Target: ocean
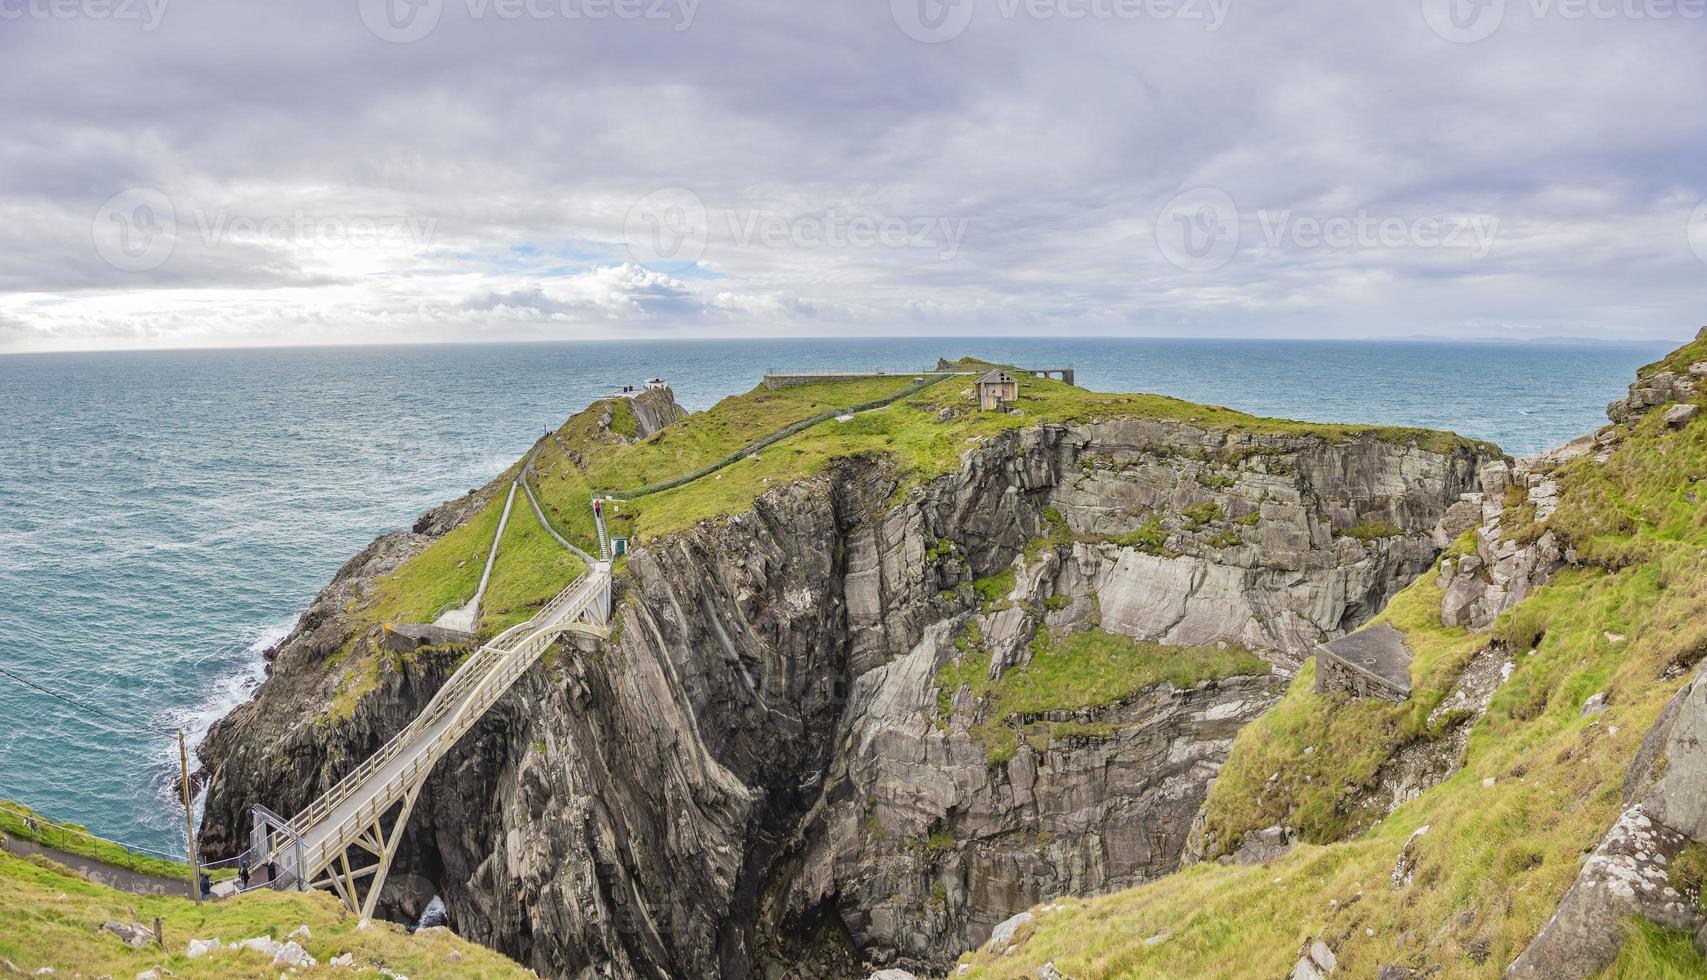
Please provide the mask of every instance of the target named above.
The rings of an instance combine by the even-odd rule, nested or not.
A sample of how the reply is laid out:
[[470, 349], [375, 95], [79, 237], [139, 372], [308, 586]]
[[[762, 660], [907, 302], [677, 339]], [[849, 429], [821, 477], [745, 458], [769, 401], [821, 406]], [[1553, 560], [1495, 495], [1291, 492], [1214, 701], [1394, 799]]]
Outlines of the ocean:
[[0, 669], [0, 796], [119, 840], [182, 855], [182, 816], [175, 804], [178, 727], [197, 738], [263, 677], [261, 651], [278, 640], [337, 567], [380, 533], [406, 526], [426, 508], [486, 482], [520, 456], [539, 434], [610, 390], [662, 374], [685, 406], [698, 410], [755, 385], [765, 369], [922, 369], [941, 357], [969, 355], [1022, 365], [1075, 367], [1079, 385], [1100, 390], [1157, 392], [1276, 417], [1441, 427], [1498, 443], [1514, 456], [1539, 451], [1602, 425], [1605, 404], [1622, 395], [1638, 366], [1658, 358], [1670, 344], [1576, 345], [1217, 340], [908, 338], [851, 340], [661, 341], [21, 355], [0, 357]]

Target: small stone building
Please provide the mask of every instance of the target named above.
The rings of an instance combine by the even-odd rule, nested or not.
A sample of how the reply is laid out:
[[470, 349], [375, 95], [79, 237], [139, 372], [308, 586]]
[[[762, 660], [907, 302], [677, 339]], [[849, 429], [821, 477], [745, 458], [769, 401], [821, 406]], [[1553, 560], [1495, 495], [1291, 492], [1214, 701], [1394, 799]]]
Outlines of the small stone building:
[[1404, 641], [1404, 633], [1384, 622], [1317, 646], [1315, 691], [1319, 693], [1344, 692], [1360, 697], [1371, 697], [1401, 703], [1408, 699], [1411, 689], [1410, 668], [1411, 654]]
[[977, 378], [975, 389], [980, 410], [987, 411], [1001, 410], [1015, 403], [1018, 397], [1018, 383], [1014, 376], [1003, 370], [994, 369]]

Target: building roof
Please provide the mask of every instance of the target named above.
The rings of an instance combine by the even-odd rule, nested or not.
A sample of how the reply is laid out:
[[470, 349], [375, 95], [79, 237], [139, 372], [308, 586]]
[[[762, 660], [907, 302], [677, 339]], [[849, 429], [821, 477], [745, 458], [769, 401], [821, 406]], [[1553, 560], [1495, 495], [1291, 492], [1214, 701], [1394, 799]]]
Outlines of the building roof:
[[1013, 383], [1015, 380], [1012, 375], [999, 369], [993, 369], [978, 378], [976, 384], [998, 384]]
[[1319, 653], [1370, 677], [1401, 696], [1408, 696], [1411, 689], [1410, 671], [1411, 653], [1404, 641], [1405, 635], [1389, 623], [1383, 622], [1317, 646]]

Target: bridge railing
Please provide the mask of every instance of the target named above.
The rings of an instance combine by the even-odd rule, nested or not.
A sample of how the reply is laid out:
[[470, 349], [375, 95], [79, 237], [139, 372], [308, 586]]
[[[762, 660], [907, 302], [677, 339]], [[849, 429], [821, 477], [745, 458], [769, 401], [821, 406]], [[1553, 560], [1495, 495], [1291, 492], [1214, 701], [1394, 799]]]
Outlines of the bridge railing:
[[[457, 707], [457, 715], [447, 727], [426, 743], [416, 747], [410, 760], [329, 833], [319, 835], [305, 862], [310, 874], [327, 866], [367, 828], [372, 825], [454, 745], [537, 659], [562, 631], [566, 622], [571, 621], [597, 595], [596, 590], [588, 590], [562, 619], [550, 620], [500, 656], [491, 670]], [[599, 582], [577, 583], [596, 586]]]
[[592, 569], [588, 571], [544, 606], [532, 619], [512, 627], [484, 645], [455, 671], [449, 681], [440, 688], [423, 711], [375, 753], [366, 759], [289, 822], [299, 830], [317, 825], [346, 800], [369, 778], [396, 758], [426, 730], [464, 697], [499, 662], [508, 644], [541, 622], [548, 622], [576, 599], [593, 595]]

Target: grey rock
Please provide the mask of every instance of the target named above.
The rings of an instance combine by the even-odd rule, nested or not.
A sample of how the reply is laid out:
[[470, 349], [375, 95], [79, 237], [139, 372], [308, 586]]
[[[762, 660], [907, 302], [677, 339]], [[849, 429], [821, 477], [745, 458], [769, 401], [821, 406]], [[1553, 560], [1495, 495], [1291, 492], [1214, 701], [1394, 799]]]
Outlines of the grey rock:
[[1392, 889], [1399, 890], [1407, 887], [1413, 882], [1416, 861], [1413, 851], [1417, 840], [1429, 831], [1430, 825], [1425, 824], [1414, 831], [1408, 837], [1395, 861], [1395, 865], [1391, 875]]
[[1324, 980], [1334, 972], [1337, 967], [1337, 958], [1328, 946], [1318, 939], [1311, 943], [1296, 962], [1290, 976], [1292, 980]]
[[1232, 862], [1239, 864], [1262, 864], [1285, 855], [1292, 849], [1293, 843], [1288, 836], [1284, 827], [1272, 826], [1246, 835], [1239, 849], [1232, 854]]
[[1379, 967], [1376, 974], [1376, 980], [1411, 980], [1419, 975], [1416, 970], [1394, 964], [1384, 964]]
[[1574, 980], [1596, 974], [1615, 960], [1625, 938], [1624, 923], [1629, 916], [1645, 916], [1673, 929], [1697, 930], [1703, 924], [1699, 911], [1667, 884], [1666, 864], [1690, 843], [1688, 836], [1652, 820], [1639, 805], [1626, 811], [1602, 840], [1543, 929], [1505, 973], [1506, 978]]
[[1672, 407], [1665, 412], [1662, 419], [1665, 424], [1672, 427], [1681, 427], [1693, 421], [1700, 414], [1700, 406], [1693, 404], [1680, 404]]
[[1513, 482], [1512, 466], [1503, 459], [1496, 459], [1484, 464], [1478, 474], [1483, 493], [1487, 499], [1498, 499]]
[[308, 967], [316, 965], [317, 961], [294, 939], [281, 945], [275, 954], [272, 961], [275, 966], [296, 967]]
[[153, 943], [155, 938], [151, 929], [143, 925], [126, 923], [115, 921], [107, 921], [101, 927], [103, 931], [111, 933], [117, 936], [133, 949], [141, 949]]
[[1625, 784], [1625, 799], [1635, 801], [1601, 840], [1548, 923], [1506, 972], [1509, 977], [1559, 977], [1565, 980], [1592, 975], [1615, 960], [1625, 937], [1624, 922], [1631, 916], [1645, 917], [1667, 928], [1700, 932], [1707, 927], [1707, 917], [1668, 882], [1669, 861], [1694, 841], [1707, 841], [1707, 669], [1702, 669], [1667, 707], [1640, 746]]
[[867, 980], [916, 980], [914, 973], [899, 969], [882, 969], [870, 974]]
[[[381, 914], [410, 921], [439, 893], [457, 932], [549, 975], [577, 975], [597, 964], [615, 978], [783, 973], [863, 978], [862, 961], [938, 975], [1004, 921], [1045, 900], [1136, 885], [1175, 870], [1188, 855], [1191, 826], [1238, 730], [1279, 698], [1286, 675], [1322, 639], [1355, 630], [1435, 560], [1437, 529], [1489, 459], [1467, 446], [1444, 454], [1361, 435], [1340, 440], [1211, 432], [1178, 422], [1115, 421], [1021, 427], [965, 447], [958, 469], [896, 498], [897, 475], [886, 462], [843, 460], [808, 481], [768, 489], [749, 511], [645, 543], [617, 578], [616, 638], [602, 657], [564, 655], [527, 673], [432, 774], [402, 839]], [[430, 649], [382, 678], [345, 719], [327, 724], [321, 709], [337, 682], [334, 652], [379, 641], [354, 634], [346, 610], [383, 574], [473, 513], [491, 487], [378, 542], [342, 570], [285, 642], [259, 695], [216, 725], [201, 749], [209, 784], [203, 850], [227, 855], [245, 844], [251, 802], [294, 813], [414, 717], [455, 667], [456, 657]], [[1282, 673], [1144, 690], [1112, 706], [1033, 719], [1045, 736], [995, 766], [971, 729], [983, 709], [966, 690], [945, 693], [953, 712], [939, 719], [936, 680], [966, 623], [979, 625], [995, 676], [1026, 662], [1036, 628], [1088, 629], [1102, 629], [1167, 644], [1241, 643], [1281, 666]], [[1138, 530], [1150, 513], [1166, 514], [1166, 555], [1107, 540]], [[1013, 604], [984, 610], [967, 586], [1011, 567]], [[832, 924], [852, 941], [845, 959], [793, 940]], [[1209, 501], [1228, 515], [1260, 513], [1255, 525], [1185, 521], [1183, 508]], [[1366, 519], [1393, 523], [1400, 535], [1368, 543], [1332, 534]], [[1027, 554], [1057, 511], [1075, 540]], [[925, 560], [937, 539], [955, 543], [953, 562]], [[1055, 722], [1094, 734], [1048, 738]], [[1207, 544], [1227, 532], [1241, 536], [1238, 548]]]
[[1021, 912], [997, 924], [992, 931], [987, 946], [993, 951], [1005, 950], [1012, 942], [1019, 929], [1033, 921], [1034, 917], [1031, 912]]
[[196, 959], [211, 952], [217, 951], [223, 948], [220, 939], [195, 940], [190, 941], [187, 947], [186, 956], [191, 959]]
[[239, 943], [237, 948], [249, 952], [259, 953], [270, 959], [277, 956], [283, 948], [283, 944], [266, 936], [249, 938]]
[[1607, 695], [1603, 692], [1597, 692], [1586, 699], [1578, 717], [1586, 717], [1604, 712], [1607, 702]]

